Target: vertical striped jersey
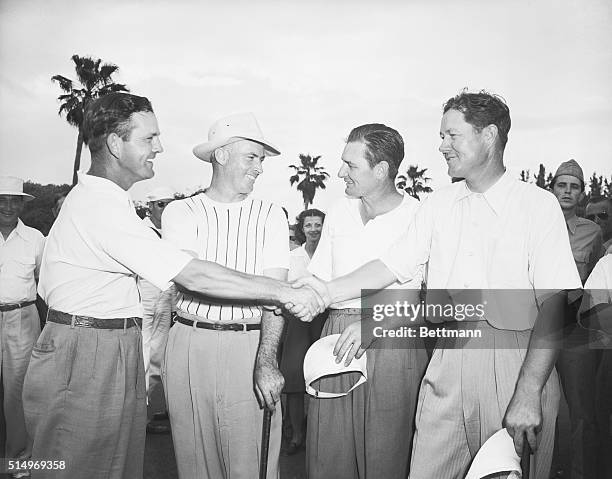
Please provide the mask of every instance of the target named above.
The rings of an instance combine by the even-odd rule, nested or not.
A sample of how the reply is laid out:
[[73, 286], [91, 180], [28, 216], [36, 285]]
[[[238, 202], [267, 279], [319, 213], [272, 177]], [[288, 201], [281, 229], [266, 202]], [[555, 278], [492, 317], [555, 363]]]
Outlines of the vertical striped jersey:
[[[250, 274], [263, 275], [266, 269], [279, 268], [289, 269], [289, 234], [286, 216], [280, 207], [270, 202], [249, 198], [239, 202], [223, 203], [212, 200], [204, 192], [192, 197], [174, 201], [166, 207], [162, 217], [163, 238], [184, 250], [195, 253], [197, 258], [217, 263], [223, 266]], [[207, 321], [247, 321], [261, 317], [261, 307], [256, 305], [240, 304], [230, 301], [183, 292], [177, 295], [177, 310], [198, 316]]]

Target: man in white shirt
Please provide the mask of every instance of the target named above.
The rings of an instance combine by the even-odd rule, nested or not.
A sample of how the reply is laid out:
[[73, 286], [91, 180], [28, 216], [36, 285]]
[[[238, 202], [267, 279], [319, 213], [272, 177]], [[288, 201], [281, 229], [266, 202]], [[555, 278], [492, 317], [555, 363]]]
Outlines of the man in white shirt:
[[[219, 479], [258, 477], [259, 452], [261, 448], [262, 406], [274, 411], [272, 416], [267, 477], [277, 478], [281, 436], [281, 411], [276, 407], [284, 382], [277, 363], [277, 348], [283, 326], [283, 319], [253, 302], [237, 301], [222, 301], [190, 291], [180, 290], [176, 303], [177, 321], [169, 333], [163, 376], [179, 474], [182, 479], [201, 478]], [[210, 186], [202, 193], [173, 203], [166, 208], [162, 219], [164, 239], [196, 257], [247, 273], [286, 280], [289, 263], [288, 227], [285, 214], [278, 205], [250, 197], [256, 180], [263, 172], [264, 158], [281, 154], [263, 135], [253, 114], [245, 113], [218, 119], [209, 130], [208, 141], [193, 148], [198, 159], [211, 163], [213, 171]]]
[[39, 231], [23, 224], [19, 217], [23, 210], [26, 202], [35, 198], [23, 192], [23, 180], [15, 177], [0, 176], [0, 368], [4, 398], [2, 412], [6, 426], [6, 442], [3, 457], [10, 459], [27, 459], [29, 454], [22, 400], [22, 389], [31, 350], [40, 332], [39, 316], [35, 305], [36, 288], [44, 244], [44, 237]]
[[[549, 192], [511, 178], [505, 171], [503, 155], [510, 128], [509, 109], [500, 97], [484, 93], [462, 93], [445, 103], [440, 132], [442, 143], [439, 149], [447, 163], [449, 176], [466, 179], [436, 191], [424, 201], [413, 222], [398, 241], [380, 259], [372, 261], [353, 273], [318, 287], [330, 303], [360, 296], [360, 289], [378, 289], [397, 281], [404, 282], [413, 278], [424, 264], [428, 267], [428, 289], [477, 290], [496, 302], [500, 297], [488, 292], [492, 289], [525, 289], [519, 304], [507, 304], [507, 310], [497, 309], [477, 322], [453, 322], [448, 327], [463, 330], [478, 329], [482, 339], [464, 341], [459, 349], [452, 349], [454, 338], [439, 340], [422, 383], [419, 398], [410, 474], [411, 479], [464, 477], [470, 462], [485, 440], [505, 425], [514, 439], [516, 451], [522, 452], [525, 433], [532, 448], [536, 450], [533, 477], [547, 477], [551, 459], [555, 421], [559, 398], [558, 380], [554, 368], [561, 328], [550, 319], [558, 320], [565, 305], [564, 294], [552, 294], [559, 290], [580, 288], [581, 284], [571, 252], [563, 216], [556, 198]], [[544, 290], [552, 291], [544, 302], [541, 296]], [[540, 309], [542, 317], [536, 321]]]
[[[406, 479], [409, 471], [409, 459], [419, 385], [428, 362], [423, 340], [416, 338], [396, 349], [387, 339], [379, 339], [367, 352], [368, 380], [345, 396], [334, 398], [310, 398], [307, 433], [307, 475], [312, 479], [339, 478], [367, 478]], [[414, 217], [419, 203], [414, 197], [398, 193], [395, 184], [398, 168], [404, 157], [404, 141], [397, 131], [382, 124], [366, 124], [353, 129], [349, 135], [342, 156], [342, 165], [337, 175], [345, 181], [347, 196], [333, 205], [323, 226], [322, 236], [307, 270], [319, 278], [329, 281], [351, 272], [372, 260], [394, 243]], [[335, 350], [345, 349], [350, 359], [361, 345], [365, 350], [369, 345], [362, 332], [362, 304], [359, 298], [332, 304], [321, 335], [341, 334]], [[388, 288], [404, 290], [403, 299], [418, 304], [422, 277], [419, 273], [413, 280], [402, 284], [396, 282]], [[321, 379], [320, 387], [328, 391], [349, 390], [352, 378], [345, 374]]]
[[48, 237], [42, 261], [39, 291], [49, 306], [48, 320], [33, 350], [24, 385], [23, 398], [27, 430], [33, 440], [32, 458], [64, 460], [65, 469], [32, 470], [33, 477], [138, 479], [142, 477], [145, 431], [145, 382], [140, 329], [142, 309], [135, 277], [143, 277], [163, 291], [174, 282], [190, 290], [217, 297], [260, 300], [265, 304], [289, 306], [306, 303], [306, 317], [319, 312], [321, 306], [311, 291], [303, 290], [295, 297], [286, 294], [288, 287], [281, 282], [236, 272], [213, 263], [197, 260], [157, 237], [137, 216], [127, 191], [135, 182], [153, 177], [153, 159], [162, 149], [158, 124], [150, 103], [146, 98], [124, 93], [110, 93], [90, 103], [84, 118], [84, 137], [91, 153], [91, 167], [87, 174], [80, 174], [78, 183], [68, 195]]

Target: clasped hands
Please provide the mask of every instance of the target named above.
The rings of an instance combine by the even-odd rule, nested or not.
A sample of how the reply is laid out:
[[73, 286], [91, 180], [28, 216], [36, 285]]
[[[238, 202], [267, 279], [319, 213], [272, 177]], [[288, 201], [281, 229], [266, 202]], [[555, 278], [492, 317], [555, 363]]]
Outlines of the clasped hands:
[[332, 301], [331, 295], [328, 288], [327, 284], [314, 276], [308, 276], [299, 279], [291, 283], [289, 287], [285, 288], [281, 298], [281, 302], [284, 309], [297, 318], [305, 322], [310, 322], [319, 314], [325, 311]]

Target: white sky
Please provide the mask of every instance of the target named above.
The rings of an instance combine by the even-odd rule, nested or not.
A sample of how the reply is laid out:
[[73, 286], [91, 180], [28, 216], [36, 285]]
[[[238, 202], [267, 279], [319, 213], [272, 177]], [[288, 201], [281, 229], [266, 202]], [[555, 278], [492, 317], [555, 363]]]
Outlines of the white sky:
[[[406, 144], [406, 163], [428, 168], [434, 187], [448, 183], [445, 164], [437, 149], [441, 105], [466, 86], [473, 90], [484, 89], [503, 95], [509, 105], [513, 122], [505, 159], [513, 175], [527, 168], [536, 173], [540, 162], [550, 171], [569, 158], [577, 159], [589, 177], [594, 171], [611, 177], [610, 136], [612, 129], [612, 3], [606, 0], [340, 1], [134, 1], [0, 0], [0, 174], [15, 175], [41, 183], [70, 183], [77, 132], [57, 115], [59, 88], [49, 80], [54, 73], [75, 78], [71, 54], [91, 55], [120, 66], [116, 81], [126, 83], [134, 93], [150, 97], [159, 120], [165, 152], [158, 156], [155, 179], [137, 184], [131, 191], [135, 199], [142, 199], [148, 189], [165, 183], [179, 191], [189, 191], [209, 183], [211, 167], [192, 156], [192, 146], [206, 140], [209, 125], [220, 116], [243, 111], [255, 111], [265, 134], [284, 154], [265, 161], [265, 174], [258, 179], [254, 194], [281, 203], [295, 216], [301, 208], [301, 195], [289, 186], [290, 164], [297, 163], [300, 152], [323, 156], [322, 164], [332, 176], [326, 191], [316, 193], [315, 206], [324, 209], [343, 192], [343, 183], [336, 176], [344, 139], [355, 125], [379, 121], [400, 130]], [[82, 167], [89, 167], [89, 153], [84, 149]]]

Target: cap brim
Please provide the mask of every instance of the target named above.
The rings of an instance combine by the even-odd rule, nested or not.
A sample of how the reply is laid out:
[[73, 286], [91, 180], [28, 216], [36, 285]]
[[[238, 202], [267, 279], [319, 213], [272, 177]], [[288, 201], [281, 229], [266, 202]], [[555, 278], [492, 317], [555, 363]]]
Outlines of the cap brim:
[[32, 195], [25, 193], [17, 191], [0, 191], [0, 195], [17, 196], [23, 196], [25, 200], [26, 201], [30, 201], [36, 198]]
[[225, 138], [199, 144], [193, 148], [193, 154], [202, 161], [211, 162], [211, 153], [215, 150], [232, 142], [232, 138], [239, 138], [252, 141], [260, 144], [264, 147], [265, 155], [268, 156], [276, 156], [280, 155], [280, 151], [274, 146], [267, 142], [257, 139], [239, 136], [234, 136], [236, 137]]

